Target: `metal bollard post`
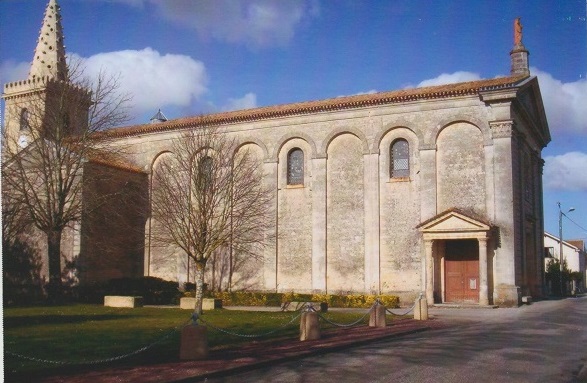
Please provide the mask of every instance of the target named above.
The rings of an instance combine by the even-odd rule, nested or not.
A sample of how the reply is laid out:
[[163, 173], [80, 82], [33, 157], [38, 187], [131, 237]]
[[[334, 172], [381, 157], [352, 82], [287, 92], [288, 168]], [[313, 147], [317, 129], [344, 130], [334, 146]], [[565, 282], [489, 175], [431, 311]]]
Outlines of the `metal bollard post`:
[[318, 313], [310, 309], [301, 313], [300, 326], [300, 341], [313, 340], [320, 339], [320, 333], [319, 318]]

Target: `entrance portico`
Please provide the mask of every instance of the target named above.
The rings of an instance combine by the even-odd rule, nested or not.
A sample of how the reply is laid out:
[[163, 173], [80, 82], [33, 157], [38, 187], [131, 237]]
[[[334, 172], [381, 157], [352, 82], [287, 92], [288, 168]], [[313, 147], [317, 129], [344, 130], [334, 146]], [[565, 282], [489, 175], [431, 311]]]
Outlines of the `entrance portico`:
[[448, 210], [422, 223], [418, 227], [422, 233], [425, 247], [425, 252], [423, 262], [425, 266], [425, 273], [424, 283], [427, 301], [431, 304], [435, 302], [477, 303], [481, 305], [489, 305], [489, 275], [487, 243], [490, 237], [491, 225], [456, 210]]

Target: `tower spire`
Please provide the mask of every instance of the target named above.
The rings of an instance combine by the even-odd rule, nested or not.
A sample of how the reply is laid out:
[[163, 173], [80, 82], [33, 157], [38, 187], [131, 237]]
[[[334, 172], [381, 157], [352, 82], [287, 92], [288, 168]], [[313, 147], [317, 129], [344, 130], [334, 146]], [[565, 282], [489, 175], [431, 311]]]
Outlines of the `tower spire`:
[[45, 12], [31, 67], [29, 74], [29, 79], [49, 76], [48, 77], [59, 80], [65, 80], [67, 76], [67, 71], [65, 55], [65, 47], [63, 41], [63, 31], [61, 23], [60, 7], [58, 5], [56, 0], [49, 0]]

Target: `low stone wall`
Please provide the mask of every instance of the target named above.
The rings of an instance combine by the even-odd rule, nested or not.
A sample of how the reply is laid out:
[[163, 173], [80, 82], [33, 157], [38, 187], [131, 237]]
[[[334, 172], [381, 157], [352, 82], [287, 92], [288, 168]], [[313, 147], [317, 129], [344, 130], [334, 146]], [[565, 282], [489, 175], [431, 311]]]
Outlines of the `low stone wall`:
[[[204, 298], [202, 304], [202, 310], [207, 310], [222, 309], [222, 299]], [[182, 297], [184, 298], [180, 298], [180, 309], [185, 309], [194, 310], [196, 302], [196, 298], [186, 297]]]
[[111, 307], [136, 308], [139, 307], [143, 307], [143, 297], [137, 296], [104, 296], [104, 306]]

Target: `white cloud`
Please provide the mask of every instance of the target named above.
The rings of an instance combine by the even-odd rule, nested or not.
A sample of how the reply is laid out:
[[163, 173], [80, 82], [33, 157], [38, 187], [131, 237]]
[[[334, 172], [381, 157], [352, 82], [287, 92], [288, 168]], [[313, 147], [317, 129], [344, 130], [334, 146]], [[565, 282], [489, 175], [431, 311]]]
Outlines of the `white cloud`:
[[25, 80], [27, 78], [31, 63], [29, 62], [23, 62], [17, 63], [12, 60], [8, 60], [0, 63], [0, 84], [4, 84], [9, 82], [21, 80]]
[[[577, 81], [565, 83], [555, 78], [550, 74], [542, 71], [536, 68], [531, 68], [531, 74], [538, 77], [539, 83], [547, 117], [552, 136], [557, 135], [562, 133], [587, 135], [587, 79], [582, 79]], [[479, 74], [465, 71], [459, 71], [452, 73], [444, 73], [434, 78], [425, 80], [416, 85], [416, 87], [422, 87], [448, 84], [460, 82], [480, 80]], [[415, 87], [412, 85], [408, 85], [406, 88]]]
[[373, 89], [370, 90], [362, 92], [358, 92], [350, 95], [340, 95], [336, 97], [343, 97], [356, 96], [363, 95], [374, 94], [378, 92], [377, 90]]
[[257, 107], [257, 101], [256, 94], [252, 93], [248, 93], [241, 98], [234, 99], [230, 98], [227, 104], [222, 108], [224, 111], [228, 111], [248, 109]]
[[132, 96], [132, 106], [136, 112], [154, 111], [165, 106], [176, 106], [183, 107], [188, 106], [206, 92], [207, 77], [204, 64], [188, 56], [173, 54], [162, 55], [149, 47], [142, 50], [127, 50], [96, 54], [83, 60], [86, 68], [85, 74], [91, 78], [96, 78], [99, 72], [103, 70], [114, 76], [119, 76], [120, 90]]
[[543, 180], [545, 189], [556, 190], [583, 191], [587, 191], [587, 153], [577, 152], [570, 152], [560, 155], [544, 157], [545, 163]]
[[549, 73], [543, 72], [536, 68], [531, 68], [531, 73], [538, 77], [540, 88], [551, 133], [553, 135], [562, 133], [579, 134], [587, 135], [587, 80], [584, 79], [573, 82], [564, 83], [552, 77]]
[[474, 73], [465, 71], [458, 71], [453, 73], [444, 73], [434, 78], [421, 81], [416, 87], [424, 87], [440, 85], [451, 84], [455, 83], [471, 81], [480, 80], [481, 78], [478, 73]]
[[197, 1], [189, 0], [116, 0], [135, 6], [141, 6], [148, 1], [157, 7], [158, 11], [164, 18], [196, 30], [199, 35], [205, 38], [209, 37], [233, 43], [245, 43], [256, 47], [279, 46], [287, 44], [293, 37], [297, 28], [307, 19], [318, 16], [319, 6], [318, 0], [252, 0], [246, 1], [224, 0], [201, 0]]

